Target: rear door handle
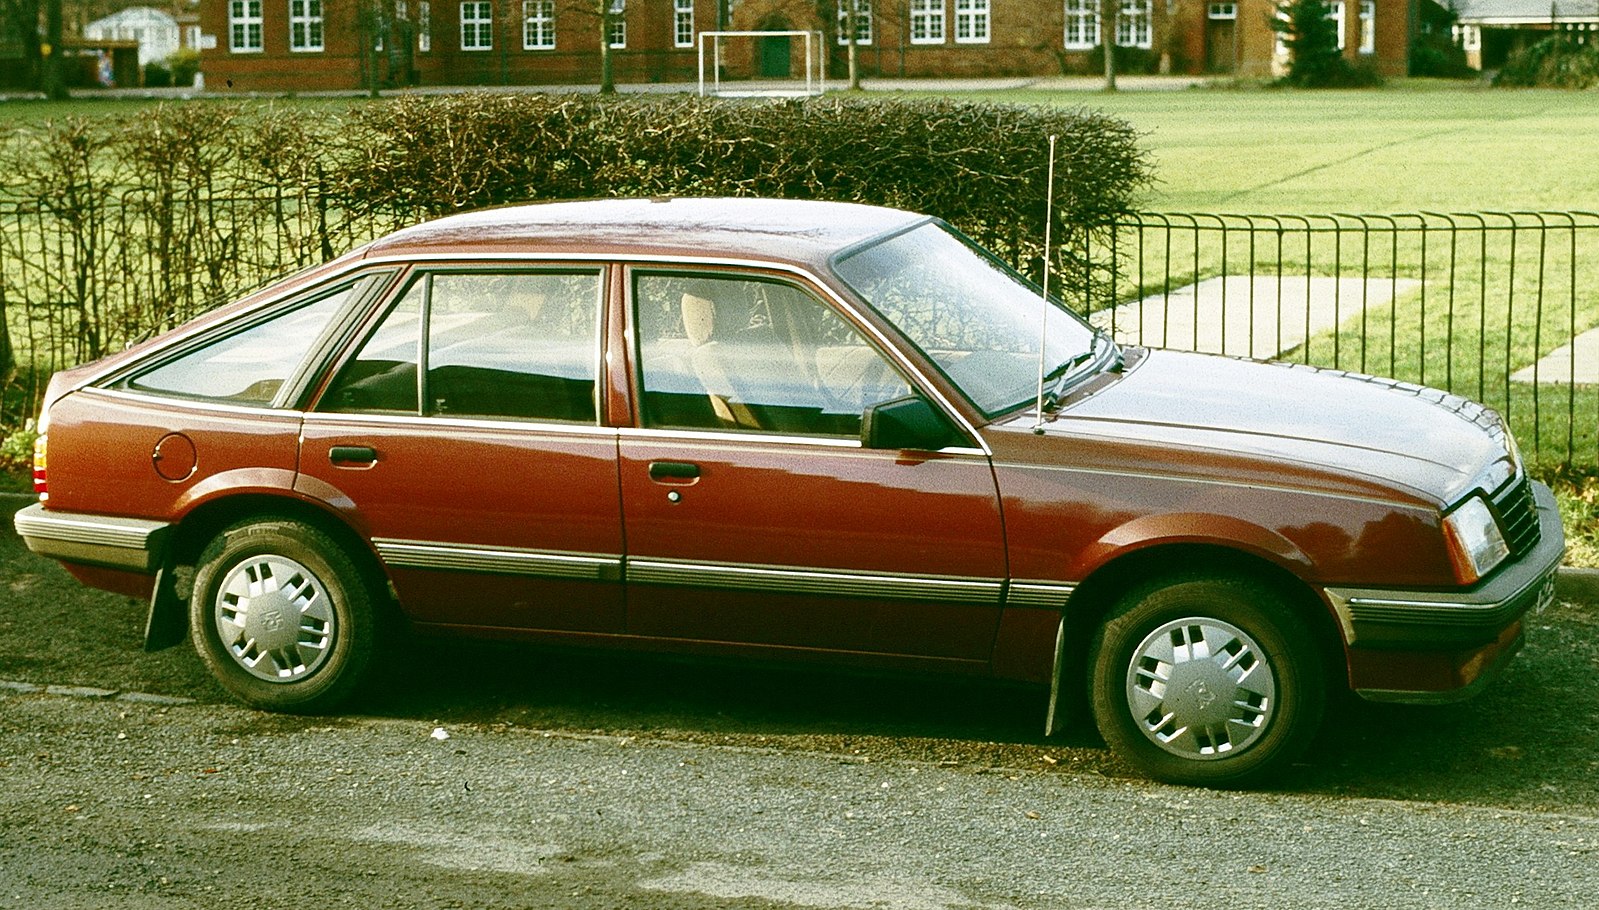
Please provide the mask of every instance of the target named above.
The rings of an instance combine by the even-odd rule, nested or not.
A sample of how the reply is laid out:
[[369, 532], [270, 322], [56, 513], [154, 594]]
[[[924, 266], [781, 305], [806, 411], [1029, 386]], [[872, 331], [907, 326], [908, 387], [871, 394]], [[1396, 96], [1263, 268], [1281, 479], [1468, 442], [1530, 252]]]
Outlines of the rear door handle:
[[372, 466], [378, 461], [378, 455], [374, 448], [367, 446], [357, 446], [341, 445], [331, 447], [329, 451], [329, 459], [334, 465], [345, 466]]
[[662, 461], [654, 461], [649, 464], [649, 474], [652, 480], [660, 482], [691, 482], [698, 479], [700, 475], [700, 467], [693, 463]]

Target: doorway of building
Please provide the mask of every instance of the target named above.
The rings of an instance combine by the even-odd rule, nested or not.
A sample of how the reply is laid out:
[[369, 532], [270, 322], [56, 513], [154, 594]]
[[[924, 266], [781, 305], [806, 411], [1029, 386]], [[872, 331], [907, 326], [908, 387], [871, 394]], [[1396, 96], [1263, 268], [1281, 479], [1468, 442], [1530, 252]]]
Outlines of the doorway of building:
[[1237, 2], [1210, 2], [1207, 7], [1206, 38], [1206, 71], [1210, 73], [1230, 73], [1236, 70], [1236, 40]]
[[759, 45], [759, 75], [768, 78], [787, 78], [791, 76], [791, 62], [792, 58], [791, 35], [769, 35], [761, 37]]

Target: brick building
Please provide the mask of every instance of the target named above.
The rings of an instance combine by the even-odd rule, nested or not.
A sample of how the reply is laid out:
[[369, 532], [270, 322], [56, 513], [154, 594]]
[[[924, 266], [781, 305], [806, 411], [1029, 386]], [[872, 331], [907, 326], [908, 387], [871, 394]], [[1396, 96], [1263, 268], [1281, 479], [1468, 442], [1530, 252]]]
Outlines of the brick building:
[[[600, 73], [601, 0], [201, 0], [202, 31], [216, 40], [201, 55], [207, 88], [268, 91], [363, 88], [373, 72], [379, 86], [432, 85], [485, 86], [598, 82]], [[687, 81], [697, 77], [696, 33], [717, 28], [719, 0], [609, 0], [613, 12], [606, 38], [611, 48], [615, 78], [620, 82]]]
[[[845, 0], [201, 0], [201, 27], [206, 36], [203, 63], [208, 88], [274, 91], [364, 87], [373, 72], [379, 85], [502, 85], [598, 82], [600, 67], [600, 3], [610, 2], [613, 13], [607, 36], [619, 82], [689, 81], [698, 77], [698, 33], [713, 30], [821, 32], [834, 76], [841, 74], [847, 50]], [[1102, 0], [854, 0], [857, 55], [863, 75], [916, 77], [1046, 75], [1097, 70]], [[1121, 0], [1113, 28], [1125, 69], [1269, 76], [1283, 71], [1287, 56], [1269, 22], [1276, 13], [1275, 0]], [[1346, 56], [1385, 75], [1404, 75], [1417, 0], [1332, 0], [1332, 16], [1340, 22]], [[803, 39], [773, 36], [728, 43], [722, 57], [729, 78], [801, 75], [804, 67]]]

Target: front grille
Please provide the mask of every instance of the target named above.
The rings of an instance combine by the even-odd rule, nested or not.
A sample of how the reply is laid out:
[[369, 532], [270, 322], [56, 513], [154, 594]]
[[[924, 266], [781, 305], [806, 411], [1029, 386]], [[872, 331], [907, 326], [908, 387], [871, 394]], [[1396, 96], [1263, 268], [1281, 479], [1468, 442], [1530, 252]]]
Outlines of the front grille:
[[1530, 479], [1523, 477], [1505, 487], [1493, 500], [1493, 509], [1497, 515], [1505, 539], [1513, 556], [1519, 556], [1536, 547], [1540, 538], [1540, 527]]

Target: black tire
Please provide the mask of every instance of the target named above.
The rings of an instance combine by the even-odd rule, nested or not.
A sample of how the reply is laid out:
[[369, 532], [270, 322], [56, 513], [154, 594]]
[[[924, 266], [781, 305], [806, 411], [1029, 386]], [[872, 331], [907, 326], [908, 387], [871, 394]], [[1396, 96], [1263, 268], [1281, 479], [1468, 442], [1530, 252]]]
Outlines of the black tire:
[[1147, 584], [1126, 594], [1096, 634], [1090, 654], [1090, 695], [1096, 724], [1108, 744], [1139, 772], [1163, 782], [1212, 787], [1238, 787], [1256, 784], [1281, 771], [1307, 748], [1322, 721], [1327, 689], [1322, 657], [1307, 627], [1277, 590], [1252, 578], [1200, 577]]
[[261, 519], [236, 524], [220, 533], [200, 555], [190, 600], [190, 631], [197, 651], [219, 682], [244, 703], [267, 710], [302, 713], [326, 712], [351, 696], [367, 678], [378, 646], [377, 587], [333, 538], [314, 527], [288, 520]]

